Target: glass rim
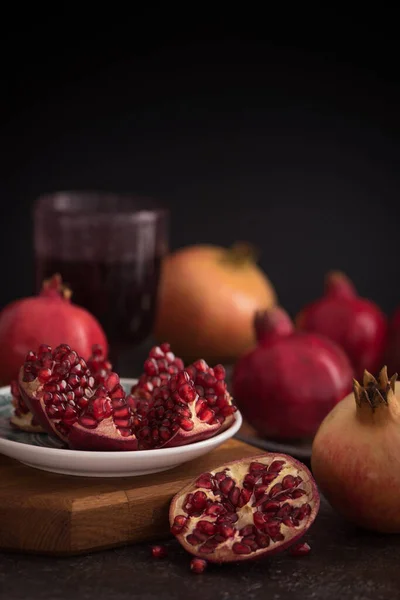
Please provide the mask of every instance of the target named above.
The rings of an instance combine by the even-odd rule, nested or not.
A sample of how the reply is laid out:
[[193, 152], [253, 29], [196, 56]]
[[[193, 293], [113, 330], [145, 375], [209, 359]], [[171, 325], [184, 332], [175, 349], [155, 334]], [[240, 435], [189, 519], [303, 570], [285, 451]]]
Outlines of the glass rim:
[[168, 217], [169, 209], [152, 197], [134, 193], [124, 192], [115, 192], [100, 190], [61, 190], [42, 194], [36, 198], [33, 208], [35, 214], [43, 208], [48, 208], [50, 213], [56, 215], [84, 217], [93, 216], [99, 217], [103, 215], [109, 217], [113, 213], [113, 218], [120, 216], [132, 218], [157, 218]]

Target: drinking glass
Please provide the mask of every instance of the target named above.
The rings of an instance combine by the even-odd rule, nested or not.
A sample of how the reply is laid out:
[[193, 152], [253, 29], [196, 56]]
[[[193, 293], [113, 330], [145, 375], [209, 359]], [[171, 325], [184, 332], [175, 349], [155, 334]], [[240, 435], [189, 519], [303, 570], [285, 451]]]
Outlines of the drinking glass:
[[[105, 330], [110, 346], [110, 357], [115, 369], [124, 364], [123, 357], [148, 337], [152, 330], [155, 313], [161, 262], [168, 249], [169, 212], [153, 200], [132, 195], [80, 191], [74, 192], [60, 192], [43, 196], [36, 201], [34, 208], [34, 242], [37, 291], [41, 288], [42, 281], [55, 273], [60, 273], [64, 282], [72, 289], [74, 302], [90, 311], [99, 321]], [[131, 371], [120, 375], [133, 375]]]

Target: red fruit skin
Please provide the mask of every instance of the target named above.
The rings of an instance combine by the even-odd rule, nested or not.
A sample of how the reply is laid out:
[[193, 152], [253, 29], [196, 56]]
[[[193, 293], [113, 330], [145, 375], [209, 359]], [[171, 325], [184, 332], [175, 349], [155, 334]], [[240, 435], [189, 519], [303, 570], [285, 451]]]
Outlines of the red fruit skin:
[[232, 384], [232, 394], [245, 419], [261, 434], [276, 439], [308, 439], [313, 437], [322, 421], [334, 406], [352, 390], [353, 370], [345, 353], [335, 344], [329, 340], [318, 335], [298, 332], [280, 334], [275, 331], [269, 331], [257, 347], [242, 357], [236, 364], [234, 368]]
[[[362, 379], [364, 369], [376, 374], [382, 364], [387, 338], [387, 321], [386, 317], [379, 307], [370, 300], [359, 297], [354, 289], [349, 287], [347, 278], [342, 282], [338, 282], [338, 288], [334, 285], [329, 288], [329, 277], [346, 277], [340, 274], [328, 275], [327, 285], [328, 289], [325, 296], [309, 304], [301, 311], [296, 320], [297, 327], [301, 330], [320, 334], [332, 340], [342, 347], [348, 356], [354, 368], [356, 378]], [[339, 284], [343, 284], [343, 288], [338, 289]]]
[[388, 342], [387, 347], [385, 364], [387, 364], [388, 370], [391, 373], [396, 373], [400, 374], [400, 306], [393, 315], [389, 325]]
[[50, 346], [55, 347], [62, 343], [66, 343], [76, 350], [80, 356], [86, 359], [90, 357], [93, 344], [99, 344], [104, 350], [107, 356], [108, 345], [106, 336], [100, 324], [89, 312], [58, 295], [52, 296], [41, 295], [15, 301], [4, 308], [0, 315], [0, 381], [5, 384], [18, 377], [19, 368], [24, 363], [25, 357], [31, 348], [35, 348], [44, 343]]

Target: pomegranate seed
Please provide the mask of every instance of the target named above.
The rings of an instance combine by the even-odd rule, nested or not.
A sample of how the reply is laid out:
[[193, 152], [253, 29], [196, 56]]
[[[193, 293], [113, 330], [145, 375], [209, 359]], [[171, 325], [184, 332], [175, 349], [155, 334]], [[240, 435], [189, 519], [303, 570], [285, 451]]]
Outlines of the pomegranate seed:
[[225, 538], [227, 539], [233, 537], [234, 537], [236, 529], [226, 523], [220, 523], [218, 529], [219, 533]]
[[305, 556], [309, 554], [311, 550], [311, 548], [308, 543], [299, 543], [294, 545], [290, 548], [290, 552], [292, 556], [298, 557]]
[[91, 415], [84, 415], [79, 418], [78, 422], [84, 427], [89, 429], [93, 429], [97, 427], [98, 424], [96, 419], [95, 418], [90, 416]]
[[205, 493], [201, 491], [197, 491], [193, 496], [192, 501], [191, 500], [192, 505], [195, 509], [200, 510], [204, 508], [206, 504], [207, 498], [206, 494]]
[[291, 475], [287, 475], [283, 478], [282, 483], [282, 488], [285, 489], [291, 489], [296, 486], [296, 482], [294, 477]]
[[301, 496], [305, 495], [305, 491], [301, 489], [297, 489], [292, 492], [292, 498], [296, 499], [301, 497]]
[[271, 472], [278, 473], [282, 470], [282, 469], [285, 463], [283, 462], [285, 461], [273, 461], [270, 465], [268, 469], [268, 472], [273, 473]]
[[180, 422], [180, 426], [183, 430], [187, 431], [191, 431], [194, 427], [194, 422], [189, 419], [182, 419]]
[[208, 408], [201, 411], [198, 416], [201, 421], [208, 423], [210, 423], [213, 419], [215, 415], [214, 411]]
[[246, 545], [242, 543], [236, 542], [232, 547], [233, 552], [236, 554], [242, 555], [243, 554], [249, 554], [251, 553], [251, 549]]
[[229, 500], [233, 506], [237, 506], [239, 500], [240, 494], [240, 489], [237, 487], [235, 487], [230, 491], [229, 496]]
[[211, 473], [205, 473], [199, 476], [195, 484], [198, 487], [202, 487], [208, 489], [212, 489]]
[[210, 536], [214, 535], [216, 533], [217, 527], [215, 524], [205, 520], [200, 520], [197, 524], [197, 528], [202, 532]]
[[166, 557], [167, 555], [167, 551], [165, 547], [160, 545], [156, 545], [151, 547], [151, 554], [153, 558], [157, 558], [157, 559]]
[[190, 563], [190, 568], [192, 572], [196, 574], [200, 574], [203, 573], [207, 566], [207, 561], [203, 559], [199, 558], [193, 558]]
[[219, 485], [219, 488], [224, 495], [228, 495], [234, 486], [234, 481], [232, 478], [228, 477], [224, 477], [224, 478]]

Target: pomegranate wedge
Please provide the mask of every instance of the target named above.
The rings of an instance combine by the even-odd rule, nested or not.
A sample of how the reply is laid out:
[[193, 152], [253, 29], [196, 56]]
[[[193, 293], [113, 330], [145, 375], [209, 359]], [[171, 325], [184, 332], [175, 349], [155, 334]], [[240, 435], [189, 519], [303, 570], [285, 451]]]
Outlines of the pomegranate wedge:
[[41, 345], [37, 353], [29, 352], [19, 375], [19, 389], [23, 400], [41, 425], [49, 434], [57, 436], [72, 448], [88, 450], [135, 450], [138, 444], [133, 428], [132, 411], [126, 402], [125, 393], [120, 383], [118, 375], [112, 372], [105, 377], [104, 384], [95, 388], [95, 379], [91, 374], [84, 359], [67, 345], [63, 344], [53, 350], [48, 346]]

